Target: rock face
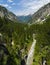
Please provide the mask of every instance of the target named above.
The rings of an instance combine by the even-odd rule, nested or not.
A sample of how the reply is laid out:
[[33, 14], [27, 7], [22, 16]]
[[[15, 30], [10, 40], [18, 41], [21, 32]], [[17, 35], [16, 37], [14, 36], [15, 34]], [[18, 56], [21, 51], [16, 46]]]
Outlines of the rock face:
[[48, 3], [48, 4], [39, 9], [36, 13], [33, 14], [31, 19], [30, 23], [37, 23], [41, 21], [44, 21], [46, 17], [50, 15], [50, 3]]
[[5, 7], [1, 6], [0, 7], [0, 17], [4, 17], [12, 21], [17, 21], [17, 16], [12, 13], [13, 12], [8, 11]]

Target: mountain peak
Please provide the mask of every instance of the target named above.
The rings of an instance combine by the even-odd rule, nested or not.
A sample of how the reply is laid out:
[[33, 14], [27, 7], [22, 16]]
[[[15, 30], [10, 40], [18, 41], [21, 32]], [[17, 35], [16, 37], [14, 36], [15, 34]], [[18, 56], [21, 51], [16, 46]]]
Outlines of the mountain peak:
[[50, 3], [46, 4], [49, 5], [50, 5]]
[[1, 17], [5, 18], [4, 17], [12, 21], [17, 21], [17, 16], [8, 10], [3, 6], [0, 5], [0, 17], [3, 18]]
[[40, 21], [44, 21], [46, 18], [46, 17], [50, 15], [50, 3], [47, 4], [42, 7], [36, 12], [32, 15], [32, 22], [29, 23], [40, 23]]

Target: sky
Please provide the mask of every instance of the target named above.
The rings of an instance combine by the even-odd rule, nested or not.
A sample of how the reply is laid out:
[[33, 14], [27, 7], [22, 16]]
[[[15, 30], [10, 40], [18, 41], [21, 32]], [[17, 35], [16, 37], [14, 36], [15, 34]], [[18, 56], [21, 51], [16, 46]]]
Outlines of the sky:
[[45, 5], [45, 4], [50, 3], [50, 0], [0, 0], [0, 5], [4, 6], [5, 7], [16, 15], [19, 16], [23, 16], [30, 15], [31, 13], [31, 15], [35, 13], [38, 9]]

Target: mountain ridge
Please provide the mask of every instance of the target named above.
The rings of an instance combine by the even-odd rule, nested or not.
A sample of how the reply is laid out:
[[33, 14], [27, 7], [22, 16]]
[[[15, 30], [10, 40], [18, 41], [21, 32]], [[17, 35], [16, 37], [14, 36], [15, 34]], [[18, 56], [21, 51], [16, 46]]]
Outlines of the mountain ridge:
[[17, 16], [8, 10], [4, 7], [0, 5], [0, 17], [4, 17], [7, 18], [12, 21], [17, 21], [21, 23], [28, 23], [32, 24], [33, 22], [33, 24], [38, 23], [42, 23], [39, 21], [43, 21], [47, 18], [46, 17], [50, 15], [50, 3], [47, 4], [42, 7], [37, 11], [33, 14], [32, 15], [24, 16]]
[[7, 9], [3, 6], [0, 5], [0, 17], [3, 18], [5, 17], [6, 18], [12, 21], [16, 21], [17, 23], [18, 20], [16, 15]]
[[47, 4], [42, 7], [36, 12], [33, 14], [30, 20], [32, 21], [30, 22], [27, 23], [40, 23], [38, 22], [43, 21], [47, 18], [46, 17], [50, 15], [50, 3]]
[[[0, 49], [1, 53], [0, 51], [0, 65], [26, 65], [26, 62], [24, 61], [27, 61], [28, 53], [31, 47], [33, 41], [35, 40], [33, 38], [34, 36], [37, 41], [35, 48], [35, 49], [34, 53], [35, 51], [33, 58], [32, 56], [33, 61], [33, 65], [43, 65], [44, 61], [46, 60], [47, 65], [50, 65], [50, 16], [48, 16], [46, 20], [43, 22], [47, 22], [42, 24], [43, 25], [38, 24], [34, 24], [30, 26], [26, 25], [28, 24], [23, 23], [25, 24], [22, 23], [24, 22], [20, 23], [17, 21], [18, 23], [15, 22], [15, 24], [13, 19], [13, 21], [9, 20], [7, 20], [9, 19], [5, 17], [4, 19], [2, 15], [2, 19], [0, 16], [0, 44], [2, 44], [6, 46], [6, 47], [1, 46]], [[31, 19], [30, 19], [28, 23], [31, 22], [31, 25], [34, 21], [34, 19]], [[35, 14], [37, 15], [37, 20], [36, 17], [35, 18], [35, 20], [36, 22], [39, 17], [37, 14], [39, 13]], [[6, 48], [7, 49], [9, 54], [7, 56], [6, 52], [8, 52], [4, 49]], [[39, 21], [40, 22], [43, 20]], [[31, 17], [33, 18], [33, 16]], [[43, 12], [42, 13], [43, 15]], [[7, 13], [6, 14], [7, 16]]]

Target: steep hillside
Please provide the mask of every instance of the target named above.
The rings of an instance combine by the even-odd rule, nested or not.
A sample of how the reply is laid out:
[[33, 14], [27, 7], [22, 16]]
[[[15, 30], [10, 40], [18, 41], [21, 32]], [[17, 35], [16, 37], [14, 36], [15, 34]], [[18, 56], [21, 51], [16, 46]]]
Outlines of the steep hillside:
[[[33, 37], [32, 36], [34, 32], [36, 34], [36, 38], [37, 42], [36, 45], [35, 52], [33, 60], [33, 65], [38, 65], [42, 64], [43, 60], [45, 60], [46, 58], [47, 64], [48, 65], [50, 65], [50, 15], [45, 22], [46, 22], [46, 23], [39, 25], [41, 24], [34, 24], [29, 28], [27, 25], [19, 23], [15, 23], [13, 22], [7, 21], [4, 19], [0, 18], [0, 44], [1, 48], [0, 46], [0, 52], [1, 50], [0, 55], [1, 53], [4, 54], [2, 57], [4, 58], [1, 60], [0, 59], [0, 64], [3, 65], [12, 65], [10, 64], [15, 65], [13, 64], [17, 65], [20, 65], [22, 60], [26, 54], [26, 57], [31, 46]], [[6, 52], [3, 52], [2, 53], [2, 49], [4, 51], [6, 48]], [[2, 45], [6, 46], [3, 48], [3, 46], [1, 46]], [[2, 64], [1, 62], [2, 60]]]
[[47, 18], [46, 17], [50, 15], [50, 3], [46, 4], [48, 5], [45, 5], [32, 15], [32, 16], [29, 22], [27, 22], [32, 24], [33, 22], [34, 24], [37, 23], [42, 23], [39, 21], [43, 21]]
[[[32, 26], [31, 24], [29, 27], [29, 25], [24, 23], [20, 23], [18, 20], [10, 19], [9, 20], [9, 15], [11, 15], [11, 14], [11, 13], [6, 13], [8, 12], [7, 9], [3, 8], [0, 6], [1, 7], [0, 10], [1, 8], [0, 13], [1, 11], [0, 18], [0, 65], [26, 65], [28, 54], [29, 51], [31, 47], [33, 40], [34, 42], [33, 37], [34, 37], [33, 34], [37, 35], [35, 37], [36, 41], [35, 52], [34, 50], [33, 64], [31, 65], [44, 65], [44, 62], [46, 62], [46, 65], [50, 65], [50, 15], [48, 15], [50, 12], [49, 13], [50, 7], [49, 9], [50, 4], [48, 4], [43, 7], [37, 12], [35, 14], [29, 22], [31, 22]], [[36, 23], [37, 18], [38, 20], [40, 16], [40, 19], [41, 19], [41, 16], [44, 20], [44, 18], [46, 19], [42, 22], [46, 22], [42, 24], [32, 24], [35, 20]], [[12, 14], [12, 15], [13, 15], [12, 17], [15, 16], [15, 15]], [[38, 21], [41, 22], [42, 20], [40, 20]], [[47, 14], [47, 18], [46, 16]]]
[[18, 21], [16, 15], [11, 12], [4, 7], [0, 5], [0, 17], [4, 17], [12, 21], [18, 22], [16, 21]]
[[50, 65], [50, 15], [44, 22], [46, 23], [40, 24], [34, 24], [30, 27], [30, 31], [32, 31], [32, 33], [36, 33], [36, 39], [37, 41], [35, 51], [33, 62], [33, 65], [43, 65], [44, 61], [46, 61], [46, 64], [49, 65]]
[[[17, 23], [14, 21], [9, 20], [6, 18], [4, 18], [0, 17], [0, 47], [1, 45], [0, 50], [1, 51], [0, 54], [1, 58], [0, 59], [0, 65], [12, 65], [10, 64], [15, 65], [13, 64], [18, 65], [22, 64], [20, 63], [22, 59], [22, 57], [23, 59], [26, 54], [27, 56], [27, 52], [31, 42], [32, 42], [32, 34], [28, 31], [28, 27], [27, 24], [19, 23], [17, 21]], [[29, 44], [28, 45], [28, 43], [29, 43]], [[22, 51], [23, 50], [25, 51]], [[2, 57], [2, 55], [3, 55], [3, 56]], [[2, 60], [2, 58], [3, 58], [3, 59]]]

